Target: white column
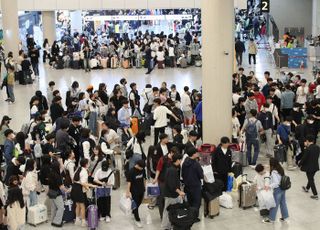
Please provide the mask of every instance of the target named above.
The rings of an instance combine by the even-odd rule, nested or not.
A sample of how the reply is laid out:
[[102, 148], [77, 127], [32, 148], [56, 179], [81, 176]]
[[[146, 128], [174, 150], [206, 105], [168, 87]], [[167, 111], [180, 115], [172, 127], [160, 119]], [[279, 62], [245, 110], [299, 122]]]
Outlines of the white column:
[[312, 35], [314, 36], [318, 36], [320, 33], [320, 0], [313, 0], [312, 13]]
[[71, 35], [73, 35], [73, 33], [77, 32], [81, 34], [83, 32], [83, 28], [82, 25], [83, 27], [82, 16], [82, 11], [80, 10], [76, 10], [78, 11], [72, 11], [70, 12], [71, 24]]
[[232, 79], [234, 56], [234, 0], [202, 0], [201, 4], [202, 8], [202, 48], [203, 64], [202, 68], [203, 112], [203, 132], [204, 142], [209, 143], [218, 144], [222, 136], [231, 137], [232, 129], [231, 121], [232, 97]]
[[56, 41], [56, 24], [55, 15], [55, 11], [42, 11], [42, 21], [43, 35], [43, 39], [45, 39], [47, 38], [49, 42], [49, 44], [52, 44], [55, 39]]
[[15, 58], [16, 57], [18, 56], [20, 38], [19, 37], [19, 32], [18, 11], [18, 4], [17, 0], [1, 0], [1, 6], [3, 30], [4, 43], [6, 55], [9, 51], [12, 51]]

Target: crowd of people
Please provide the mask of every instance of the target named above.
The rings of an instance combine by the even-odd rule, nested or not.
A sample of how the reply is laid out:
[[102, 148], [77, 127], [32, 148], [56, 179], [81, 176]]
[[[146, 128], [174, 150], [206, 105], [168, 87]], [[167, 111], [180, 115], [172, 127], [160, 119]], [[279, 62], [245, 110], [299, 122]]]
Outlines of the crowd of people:
[[51, 46], [46, 38], [42, 46], [43, 50], [43, 61], [49, 60], [49, 64], [58, 69], [69, 68], [77, 69], [82, 68], [88, 73], [91, 69], [115, 68], [122, 67], [126, 69], [131, 68], [148, 68], [148, 75], [156, 65], [160, 69], [167, 67], [180, 67], [185, 68], [192, 65], [201, 66], [201, 47], [197, 33], [191, 33], [187, 30], [184, 36], [180, 37], [179, 33], [167, 35], [163, 33], [157, 34], [147, 31], [143, 33], [140, 31], [135, 33], [134, 38], [129, 39], [128, 34], [119, 35], [115, 34], [99, 34], [88, 35], [75, 33], [72, 38], [69, 36], [63, 36], [60, 42], [54, 41]]

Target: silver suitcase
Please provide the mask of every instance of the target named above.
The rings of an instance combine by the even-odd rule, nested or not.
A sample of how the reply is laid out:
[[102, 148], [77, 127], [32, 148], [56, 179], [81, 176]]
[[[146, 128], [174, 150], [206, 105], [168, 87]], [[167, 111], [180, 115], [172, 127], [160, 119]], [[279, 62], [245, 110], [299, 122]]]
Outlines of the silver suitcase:
[[253, 207], [256, 203], [256, 185], [247, 182], [243, 182], [239, 187], [239, 207], [245, 209], [251, 207]]

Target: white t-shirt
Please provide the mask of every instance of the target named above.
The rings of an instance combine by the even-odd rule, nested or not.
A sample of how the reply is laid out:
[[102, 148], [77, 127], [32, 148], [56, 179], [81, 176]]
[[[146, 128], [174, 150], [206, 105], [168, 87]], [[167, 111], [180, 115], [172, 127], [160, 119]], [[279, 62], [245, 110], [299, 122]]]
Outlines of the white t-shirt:
[[104, 179], [105, 178], [109, 176], [108, 182], [107, 183], [113, 186], [114, 184], [114, 174], [113, 172], [110, 176], [110, 174], [112, 171], [113, 170], [109, 169], [105, 172], [106, 171], [102, 171], [101, 167], [100, 169], [98, 169], [94, 175], [94, 179], [95, 181]]
[[174, 57], [175, 55], [174, 51], [174, 47], [169, 47], [168, 52], [169, 50], [169, 57]]
[[[105, 135], [106, 139], [108, 143], [112, 140], [117, 142], [118, 139], [119, 141], [119, 136], [113, 129], [109, 129], [109, 133]], [[112, 149], [118, 145], [114, 142], [110, 144], [110, 149]]]
[[167, 155], [169, 151], [168, 152], [168, 148], [167, 145], [164, 145], [160, 144], [163, 154], [163, 156]]
[[296, 97], [296, 102], [300, 104], [305, 104], [307, 100], [308, 88], [306, 87], [303, 88], [302, 86], [299, 86], [296, 93], [297, 99]]
[[164, 54], [165, 56], [164, 51], [157, 51], [156, 56], [157, 54], [157, 61], [164, 61], [165, 59]]
[[242, 96], [236, 93], [234, 93], [232, 97], [233, 104], [236, 105], [238, 102], [240, 100], [238, 99]]
[[[88, 171], [86, 169], [82, 168], [80, 174], [80, 178], [79, 183], [81, 184], [88, 183], [88, 176], [89, 178]], [[82, 191], [85, 192], [86, 192], [86, 190], [83, 186], [82, 188]]]
[[232, 120], [232, 136], [233, 138], [237, 138], [238, 137], [238, 133], [240, 129], [240, 123], [237, 117], [233, 117]]
[[65, 170], [69, 172], [70, 178], [73, 179], [75, 172], [75, 162], [76, 161], [72, 160], [69, 159], [65, 161], [64, 166]]
[[184, 92], [181, 96], [181, 107], [182, 111], [192, 111], [191, 102], [190, 96], [186, 93]]
[[172, 113], [167, 107], [160, 105], [154, 111], [154, 115], [155, 125], [153, 125], [157, 128], [166, 127], [167, 125], [167, 114], [172, 115]]

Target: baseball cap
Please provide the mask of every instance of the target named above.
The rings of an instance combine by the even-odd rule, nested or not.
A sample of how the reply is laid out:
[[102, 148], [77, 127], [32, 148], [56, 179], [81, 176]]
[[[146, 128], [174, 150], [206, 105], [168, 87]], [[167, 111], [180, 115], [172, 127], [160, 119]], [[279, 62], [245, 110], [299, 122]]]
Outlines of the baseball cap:
[[2, 117], [4, 118], [1, 120], [8, 121], [13, 119], [6, 115]]

